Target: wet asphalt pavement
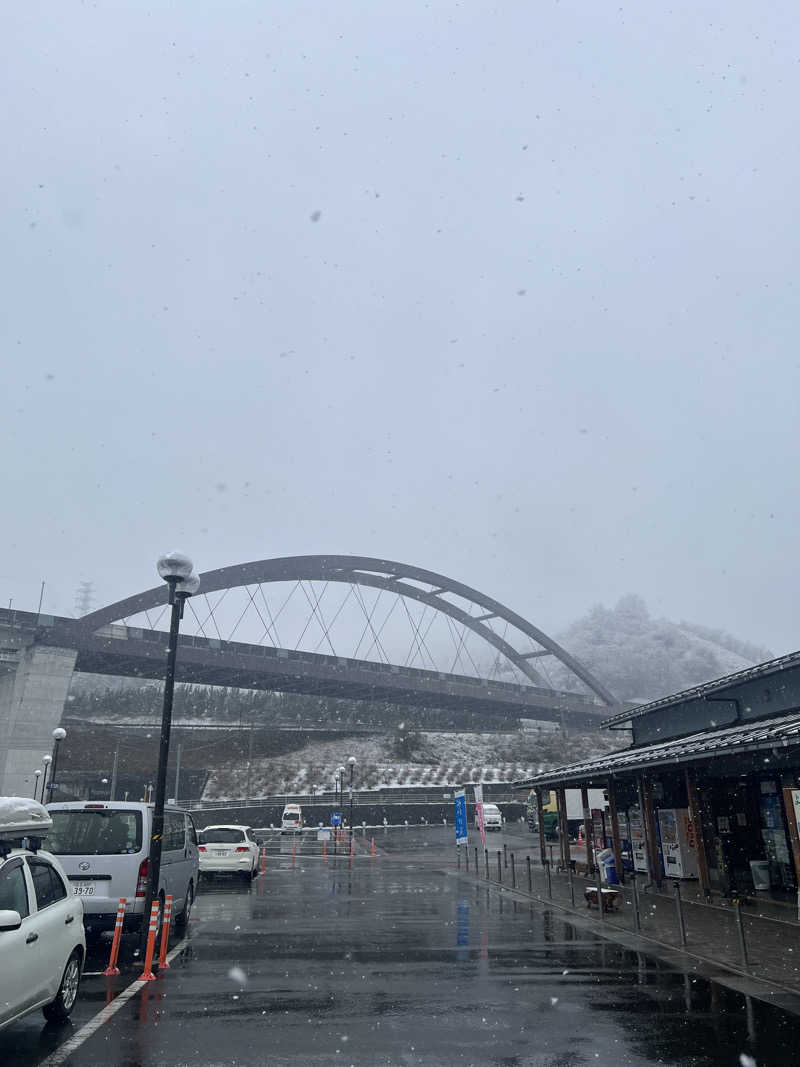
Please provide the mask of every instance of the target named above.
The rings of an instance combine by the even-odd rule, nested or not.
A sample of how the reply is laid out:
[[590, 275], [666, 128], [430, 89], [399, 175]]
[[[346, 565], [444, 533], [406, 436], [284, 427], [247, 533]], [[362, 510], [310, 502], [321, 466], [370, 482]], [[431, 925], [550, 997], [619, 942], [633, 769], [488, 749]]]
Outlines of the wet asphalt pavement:
[[[632, 952], [569, 924], [559, 913], [507, 897], [453, 869], [452, 827], [376, 831], [377, 855], [373, 860], [361, 840], [352, 866], [346, 856], [324, 858], [312, 834], [296, 841], [276, 834], [269, 839], [267, 869], [252, 885], [220, 879], [202, 885], [184, 948], [159, 980], [135, 991], [116, 1013], [69, 1053], [67, 1043], [78, 1044], [82, 1026], [136, 979], [142, 968], [132, 960], [117, 979], [86, 975], [72, 1025], [46, 1027], [39, 1012], [0, 1034], [0, 1064], [12, 1066], [155, 1067], [162, 1065], [460, 1065], [524, 1067], [571, 1067], [581, 1065], [786, 1065], [800, 1063], [800, 1019], [702, 979], [676, 972], [650, 957]], [[90, 956], [86, 970], [102, 970], [106, 947]]]

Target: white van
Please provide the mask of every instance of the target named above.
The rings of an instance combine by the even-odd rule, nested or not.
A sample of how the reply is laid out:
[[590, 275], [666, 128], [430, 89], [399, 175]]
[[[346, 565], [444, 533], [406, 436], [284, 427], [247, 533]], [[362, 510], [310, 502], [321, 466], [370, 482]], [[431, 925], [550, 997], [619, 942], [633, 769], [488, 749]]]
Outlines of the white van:
[[303, 824], [301, 807], [296, 804], [287, 804], [284, 809], [281, 822], [281, 833], [293, 833], [301, 831]]
[[487, 832], [491, 830], [502, 831], [503, 820], [501, 812], [498, 806], [492, 803], [483, 803], [483, 809], [484, 827]]
[[[141, 928], [145, 901], [153, 811], [153, 804], [114, 801], [104, 802], [56, 802], [47, 806], [54, 824], [47, 837], [47, 848], [58, 857], [75, 894], [83, 898], [85, 931], [92, 936], [113, 930], [120, 897], [127, 900], [125, 931], [135, 933]], [[199, 865], [197, 835], [190, 815], [181, 809], [167, 806], [164, 815], [164, 833], [158, 894], [172, 894], [174, 923], [178, 927], [186, 927], [197, 887]]]

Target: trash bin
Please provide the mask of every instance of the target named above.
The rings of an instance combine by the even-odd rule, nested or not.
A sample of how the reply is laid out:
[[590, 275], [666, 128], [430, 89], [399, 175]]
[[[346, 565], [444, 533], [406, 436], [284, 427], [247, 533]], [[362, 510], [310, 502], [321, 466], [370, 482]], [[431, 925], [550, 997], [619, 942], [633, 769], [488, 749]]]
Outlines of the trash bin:
[[771, 883], [769, 867], [769, 862], [766, 860], [750, 860], [750, 867], [755, 891], [764, 891], [771, 889]]
[[603, 881], [608, 885], [615, 885], [619, 883], [613, 850], [609, 849], [598, 850], [596, 857], [597, 862], [602, 872]]
[[613, 856], [609, 859], [602, 861], [603, 874], [606, 885], [615, 885], [619, 884], [619, 880], [617, 874], [615, 861]]

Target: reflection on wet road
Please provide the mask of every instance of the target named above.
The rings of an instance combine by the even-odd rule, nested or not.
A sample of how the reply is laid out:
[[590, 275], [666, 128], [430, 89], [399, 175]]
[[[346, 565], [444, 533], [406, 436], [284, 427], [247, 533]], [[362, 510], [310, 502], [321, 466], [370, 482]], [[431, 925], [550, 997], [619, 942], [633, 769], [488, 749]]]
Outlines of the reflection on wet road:
[[[701, 979], [673, 972], [657, 962], [575, 929], [555, 913], [512, 900], [434, 864], [453, 832], [432, 828], [378, 834], [378, 857], [370, 859], [361, 840], [352, 866], [345, 855], [323, 857], [314, 836], [270, 838], [266, 873], [249, 886], [220, 878], [203, 884], [192, 920], [188, 946], [165, 975], [136, 994], [65, 1061], [74, 1067], [180, 1064], [347, 1064], [504, 1065], [548, 1067], [589, 1064], [740, 1065], [748, 1055], [758, 1064], [795, 1064], [800, 1035], [799, 1020]], [[38, 1064], [139, 973], [134, 966], [116, 980], [87, 977], [73, 1027], [50, 1032], [35, 1015], [0, 1036], [0, 1062], [22, 1067]]]

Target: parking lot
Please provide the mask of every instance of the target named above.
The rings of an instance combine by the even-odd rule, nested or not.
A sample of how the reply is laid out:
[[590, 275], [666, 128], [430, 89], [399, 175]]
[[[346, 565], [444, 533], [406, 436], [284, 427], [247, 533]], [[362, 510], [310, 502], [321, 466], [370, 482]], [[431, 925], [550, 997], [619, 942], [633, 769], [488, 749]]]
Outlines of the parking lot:
[[[573, 926], [553, 910], [515, 900], [456, 868], [451, 827], [377, 829], [372, 857], [369, 834], [358, 834], [352, 863], [346, 845], [324, 851], [315, 834], [266, 836], [266, 871], [248, 885], [241, 879], [219, 877], [203, 882], [185, 941], [175, 943], [172, 966], [151, 984], [136, 984], [142, 965], [127, 952], [118, 978], [102, 976], [109, 945], [93, 948], [72, 1023], [61, 1028], [44, 1025], [40, 1014], [29, 1016], [0, 1035], [0, 1061], [19, 1067], [188, 1064], [513, 1064], [517, 1065], [624, 1064], [739, 1064], [742, 1052], [768, 1064], [794, 1063], [800, 1032], [796, 1018], [757, 1003], [748, 1022], [743, 998], [708, 980], [688, 976]], [[536, 840], [515, 827], [507, 836], [517, 851]], [[502, 847], [505, 835], [492, 835], [492, 846]]]

